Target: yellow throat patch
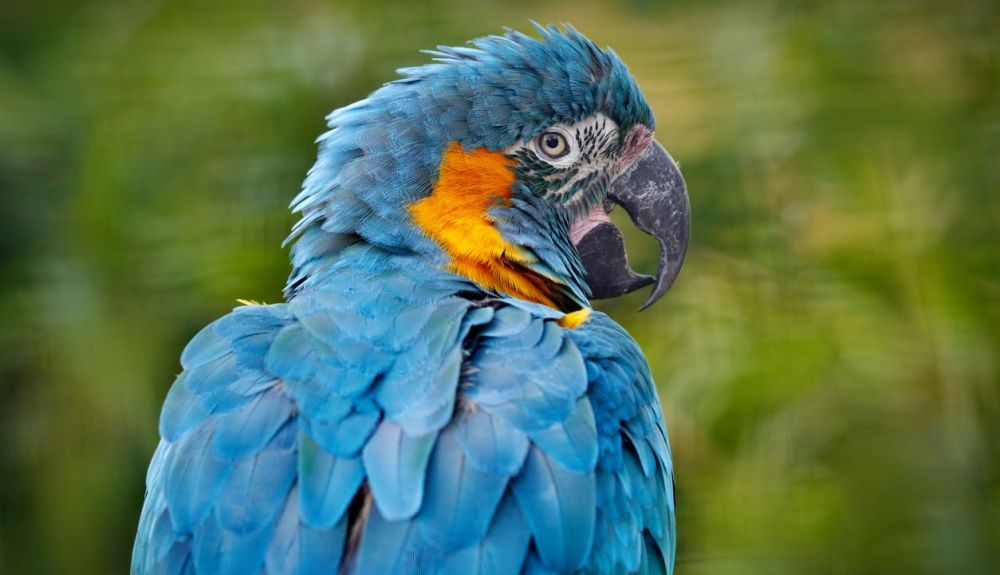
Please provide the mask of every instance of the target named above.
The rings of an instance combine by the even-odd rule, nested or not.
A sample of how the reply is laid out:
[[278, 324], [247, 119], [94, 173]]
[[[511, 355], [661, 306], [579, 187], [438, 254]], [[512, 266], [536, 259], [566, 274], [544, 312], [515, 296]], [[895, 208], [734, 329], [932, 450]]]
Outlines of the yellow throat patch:
[[511, 169], [515, 163], [502, 153], [479, 149], [465, 151], [456, 141], [446, 148], [440, 167], [438, 179], [430, 195], [410, 205], [408, 209], [416, 224], [442, 247], [451, 258], [449, 269], [470, 279], [484, 288], [514, 297], [555, 307], [547, 280], [525, 266], [532, 261], [515, 246], [506, 241], [493, 225], [487, 210], [496, 205], [509, 205], [515, 175]]

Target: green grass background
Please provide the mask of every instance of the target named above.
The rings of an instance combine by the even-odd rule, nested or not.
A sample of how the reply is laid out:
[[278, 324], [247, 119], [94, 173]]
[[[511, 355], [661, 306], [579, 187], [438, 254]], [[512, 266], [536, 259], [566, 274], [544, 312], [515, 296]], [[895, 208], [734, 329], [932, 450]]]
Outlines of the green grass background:
[[[156, 441], [155, 419], [186, 339], [241, 298], [276, 301], [289, 268], [281, 242], [293, 220], [286, 207], [312, 162], [326, 112], [360, 98], [394, 76], [393, 69], [427, 61], [417, 50], [538, 22], [570, 21], [600, 44], [611, 44], [631, 67], [658, 116], [658, 137], [681, 163], [694, 205], [693, 239], [684, 272], [665, 301], [640, 315], [641, 293], [603, 306], [640, 339], [659, 385], [674, 449], [679, 497], [679, 575], [995, 573], [1000, 560], [1000, 261], [997, 238], [1000, 221], [1000, 7], [992, 1], [811, 1], [558, 2], [442, 0], [427, 2], [142, 2], [5, 2], [0, 15], [0, 573], [125, 573], [142, 497], [145, 467]], [[630, 233], [635, 264], [648, 270], [655, 265], [655, 247]]]

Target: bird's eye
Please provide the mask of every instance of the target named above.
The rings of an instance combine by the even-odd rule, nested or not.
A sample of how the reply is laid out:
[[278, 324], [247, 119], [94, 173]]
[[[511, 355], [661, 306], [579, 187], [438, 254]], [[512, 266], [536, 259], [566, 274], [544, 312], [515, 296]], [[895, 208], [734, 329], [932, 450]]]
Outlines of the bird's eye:
[[546, 131], [539, 136], [536, 141], [536, 147], [541, 153], [549, 159], [558, 159], [567, 155], [570, 151], [570, 147], [565, 136], [559, 132], [553, 131]]

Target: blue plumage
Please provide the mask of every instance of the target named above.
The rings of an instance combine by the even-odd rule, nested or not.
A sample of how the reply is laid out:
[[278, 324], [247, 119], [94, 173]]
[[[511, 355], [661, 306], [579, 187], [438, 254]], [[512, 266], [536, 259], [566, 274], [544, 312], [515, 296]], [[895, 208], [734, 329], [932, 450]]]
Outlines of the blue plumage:
[[510, 474], [485, 472], [470, 464], [461, 447], [453, 426], [443, 431], [437, 441], [427, 474], [426, 494], [417, 517], [417, 523], [424, 538], [447, 551], [454, 551], [473, 546], [485, 535], [498, 505], [506, 490]]
[[509, 492], [501, 502], [493, 517], [488, 531], [478, 544], [468, 546], [446, 556], [437, 572], [441, 575], [515, 575], [521, 572], [531, 540], [531, 534], [518, 504]]
[[426, 478], [426, 467], [437, 438], [436, 432], [411, 437], [396, 423], [386, 420], [370, 438], [363, 451], [363, 459], [372, 496], [382, 516], [391, 521], [412, 517], [420, 509]]
[[458, 441], [462, 448], [464, 456], [470, 465], [483, 472], [496, 475], [513, 476], [520, 470], [530, 445], [527, 434], [482, 408], [457, 414], [455, 428]]
[[[334, 129], [320, 138], [321, 153], [293, 207], [304, 216], [293, 231], [292, 265], [285, 304], [241, 306], [196, 334], [181, 355], [182, 371], [165, 400], [160, 423], [161, 443], [152, 460], [132, 566], [132, 573], [370, 574], [671, 573], [675, 546], [672, 466], [662, 416], [646, 363], [634, 341], [613, 320], [596, 311], [580, 326], [565, 326], [565, 311], [488, 289], [449, 268], [449, 254], [410, 220], [406, 207], [431, 193], [446, 144], [457, 141], [467, 149], [501, 150], [535, 137], [545, 127], [605, 114], [623, 130], [639, 124], [652, 128], [652, 114], [621, 61], [572, 30], [542, 28], [540, 41], [515, 32], [433, 52], [436, 63], [402, 71], [403, 79], [386, 85], [361, 102], [335, 111], [328, 120]], [[573, 215], [536, 195], [519, 179], [509, 203], [484, 212], [507, 241], [525, 251], [524, 267], [567, 288], [567, 302], [587, 304], [583, 268], [565, 229]]]
[[333, 527], [340, 523], [350, 503], [365, 478], [365, 467], [360, 457], [337, 457], [318, 446], [308, 435], [304, 434], [299, 441], [299, 484], [301, 503], [301, 516], [303, 521], [312, 527], [327, 528]]
[[571, 572], [584, 566], [594, 541], [596, 506], [595, 475], [591, 472], [577, 473], [564, 468], [555, 462], [539, 447], [533, 447], [529, 452], [524, 468], [512, 485], [512, 490], [526, 518], [534, 539], [536, 550], [547, 567], [558, 572]]

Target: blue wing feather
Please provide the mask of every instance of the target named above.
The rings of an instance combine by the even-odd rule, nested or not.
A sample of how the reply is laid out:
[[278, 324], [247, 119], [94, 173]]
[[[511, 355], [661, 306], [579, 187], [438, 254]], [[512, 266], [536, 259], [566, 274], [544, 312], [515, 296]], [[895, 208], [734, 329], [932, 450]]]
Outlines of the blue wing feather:
[[598, 430], [614, 429], [616, 433], [599, 435], [601, 458], [598, 467], [598, 532], [602, 534], [596, 540], [590, 563], [603, 572], [671, 573], [673, 567], [675, 538], [672, 469], [668, 444], [655, 392], [646, 363], [634, 341], [619, 327], [602, 314], [595, 314], [584, 327], [573, 331], [571, 335], [587, 359], [587, 371], [590, 384], [588, 395], [594, 407]]
[[239, 575], [258, 572], [263, 563], [270, 534], [268, 530], [260, 530], [244, 534], [231, 531], [221, 526], [218, 518], [212, 514], [195, 529], [192, 539], [193, 562], [196, 572], [223, 575]]
[[374, 500], [382, 515], [389, 521], [412, 517], [418, 510], [423, 498], [425, 471], [438, 432], [412, 437], [407, 435], [399, 425], [390, 421], [383, 421], [364, 448], [362, 452], [365, 469]]
[[200, 397], [190, 392], [182, 379], [182, 375], [169, 391], [162, 408], [159, 429], [162, 439], [173, 442], [179, 440], [185, 433], [206, 419], [212, 412], [204, 404]]
[[[355, 305], [331, 294], [290, 305], [243, 308], [201, 331], [184, 350], [183, 371], [166, 399], [161, 420], [163, 442], [150, 466], [147, 495], [133, 562], [133, 573], [233, 573], [302, 574], [333, 571], [343, 562], [348, 573], [448, 573], [496, 574], [564, 572], [582, 568], [598, 573], [670, 573], [674, 552], [672, 473], [666, 436], [647, 368], [632, 340], [601, 313], [573, 331], [561, 327], [551, 309], [509, 300], [483, 308], [465, 300], [435, 298], [391, 274], [382, 288], [366, 293], [349, 286]], [[391, 321], [376, 314], [388, 301], [412, 311]]]
[[273, 574], [282, 573], [294, 574], [299, 572], [301, 551], [300, 514], [298, 487], [293, 486], [282, 513], [275, 528], [274, 534], [265, 553], [264, 563], [265, 571]]
[[489, 530], [479, 544], [469, 546], [449, 555], [443, 563], [437, 575], [515, 575], [521, 572], [531, 539], [531, 533], [517, 504], [512, 495], [508, 493], [499, 505]]
[[181, 534], [190, 533], [208, 514], [225, 481], [232, 471], [232, 467], [215, 456], [211, 444], [212, 432], [211, 419], [199, 428], [192, 431], [173, 446], [166, 457], [162, 489], [171, 515], [175, 532]]
[[391, 521], [382, 516], [377, 507], [373, 505], [365, 523], [354, 571], [360, 574], [381, 574], [416, 575], [431, 572], [434, 565], [439, 565], [443, 558], [443, 551], [422, 539], [413, 520]]
[[597, 463], [598, 452], [597, 433], [594, 415], [589, 398], [582, 397], [577, 400], [575, 408], [565, 420], [554, 424], [542, 430], [529, 432], [529, 438], [555, 462], [569, 470], [583, 473], [592, 471]]
[[465, 456], [469, 464], [486, 473], [510, 476], [515, 475], [521, 468], [530, 445], [527, 435], [484, 409], [466, 410], [457, 417], [456, 432]]
[[275, 389], [259, 394], [238, 409], [220, 416], [215, 425], [213, 436], [213, 444], [216, 456], [232, 461], [246, 457], [260, 450], [293, 415], [293, 405], [286, 395]]
[[365, 470], [360, 458], [338, 457], [321, 448], [307, 435], [302, 435], [299, 444], [299, 475], [302, 519], [311, 526], [321, 528], [330, 528], [340, 523], [348, 506], [365, 479]]
[[437, 441], [427, 474], [426, 496], [417, 518], [417, 523], [425, 539], [436, 544], [447, 552], [475, 545], [486, 533], [498, 504], [506, 491], [508, 476], [486, 473], [469, 464], [460, 445], [453, 426], [442, 431]]
[[375, 411], [361, 413], [354, 411], [341, 420], [333, 422], [325, 420], [307, 420], [303, 422], [303, 429], [324, 449], [332, 454], [342, 457], [352, 457], [358, 454], [368, 441], [379, 422], [382, 413]]
[[[285, 438], [277, 437], [270, 446], [249, 457], [245, 457], [237, 462], [218, 498], [214, 503], [216, 515], [221, 526], [228, 531], [243, 533], [261, 530], [274, 522], [282, 509], [296, 477], [297, 455], [294, 445], [289, 444]], [[296, 432], [294, 426], [290, 426], [283, 433], [292, 438]]]
[[204, 395], [218, 392], [237, 380], [241, 374], [237, 371], [236, 355], [230, 351], [206, 363], [197, 365], [191, 368], [184, 380], [191, 391], [199, 395]]
[[[299, 544], [299, 555], [300, 569], [298, 573], [305, 575], [328, 572], [332, 572], [332, 567], [340, 565], [343, 557], [349, 522], [345, 519], [339, 522], [336, 526], [326, 529], [311, 528], [300, 525]], [[273, 570], [269, 571], [275, 575], [286, 573], [288, 571]]]
[[194, 367], [208, 364], [214, 360], [231, 353], [232, 346], [230, 341], [216, 333], [217, 321], [206, 326], [193, 337], [185, 347], [181, 354], [180, 359], [181, 366], [186, 370]]
[[512, 490], [531, 530], [540, 556], [545, 564], [556, 571], [571, 571], [581, 567], [588, 557], [594, 536], [596, 489], [593, 473], [577, 473], [569, 471], [554, 463], [538, 447], [530, 450], [523, 469], [512, 485]]

